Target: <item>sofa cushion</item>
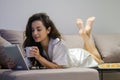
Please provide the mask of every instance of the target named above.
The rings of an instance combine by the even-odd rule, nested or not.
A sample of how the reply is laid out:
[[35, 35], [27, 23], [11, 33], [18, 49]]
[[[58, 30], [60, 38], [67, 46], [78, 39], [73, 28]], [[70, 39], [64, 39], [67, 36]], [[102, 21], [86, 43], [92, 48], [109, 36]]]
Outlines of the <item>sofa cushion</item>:
[[102, 58], [103, 58], [104, 62], [120, 62], [120, 34], [96, 34], [98, 35], [94, 35], [94, 39], [96, 46], [101, 54]]
[[4, 29], [0, 29], [0, 35], [9, 42], [13, 44], [22, 44], [23, 42], [23, 31], [9, 30]]
[[0, 36], [0, 65], [2, 65], [2, 67], [6, 68], [6, 66], [7, 68], [6, 63], [8, 60], [7, 56], [4, 54], [3, 46], [7, 45], [11, 45], [11, 43], [10, 43]]

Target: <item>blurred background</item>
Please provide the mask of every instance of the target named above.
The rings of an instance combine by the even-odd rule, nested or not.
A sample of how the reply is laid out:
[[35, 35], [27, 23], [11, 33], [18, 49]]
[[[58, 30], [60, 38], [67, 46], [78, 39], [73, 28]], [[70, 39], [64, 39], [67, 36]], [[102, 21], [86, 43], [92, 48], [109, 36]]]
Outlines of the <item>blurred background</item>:
[[76, 19], [79, 18], [83, 19], [84, 23], [89, 16], [95, 16], [96, 18], [95, 22], [93, 25], [93, 33], [120, 33], [120, 8], [120, 0], [0, 0], [0, 29], [10, 29], [23, 31], [24, 30], [27, 23], [28, 19], [32, 14], [40, 12], [44, 12], [48, 14], [55, 24], [59, 30], [62, 34], [77, 34], [78, 30], [77, 26], [76, 25]]

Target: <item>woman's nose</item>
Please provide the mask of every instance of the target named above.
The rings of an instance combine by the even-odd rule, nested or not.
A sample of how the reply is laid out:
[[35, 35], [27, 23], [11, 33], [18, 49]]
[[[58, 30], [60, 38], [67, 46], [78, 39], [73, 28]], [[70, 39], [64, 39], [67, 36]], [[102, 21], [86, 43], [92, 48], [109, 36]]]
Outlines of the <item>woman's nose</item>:
[[38, 34], [37, 33], [37, 30], [34, 30], [34, 35]]

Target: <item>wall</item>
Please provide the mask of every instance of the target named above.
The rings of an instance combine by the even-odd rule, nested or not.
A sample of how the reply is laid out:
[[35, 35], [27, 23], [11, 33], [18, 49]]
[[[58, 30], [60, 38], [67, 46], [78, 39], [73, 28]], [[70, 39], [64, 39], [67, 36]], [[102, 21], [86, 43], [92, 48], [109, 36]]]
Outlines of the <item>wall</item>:
[[78, 28], [76, 26], [76, 19], [78, 18], [82, 18], [84, 22], [88, 16], [96, 16], [96, 19], [94, 25], [93, 32], [96, 33], [120, 33], [120, 19], [119, 21], [120, 17], [120, 0], [0, 0], [0, 28], [11, 29], [21, 30], [25, 30], [25, 28], [28, 18], [33, 14], [39, 12], [45, 12], [50, 16], [57, 27], [60, 31], [61, 33], [66, 34], [75, 34], [78, 32]]

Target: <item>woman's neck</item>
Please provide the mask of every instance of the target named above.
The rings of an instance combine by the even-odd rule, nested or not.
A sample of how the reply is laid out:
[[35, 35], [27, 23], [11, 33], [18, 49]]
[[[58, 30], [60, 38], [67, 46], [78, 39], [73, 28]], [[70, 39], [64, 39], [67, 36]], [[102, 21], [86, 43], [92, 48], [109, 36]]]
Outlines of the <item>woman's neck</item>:
[[47, 38], [43, 41], [41, 41], [41, 44], [44, 50], [47, 50], [49, 45], [49, 40], [51, 39]]

